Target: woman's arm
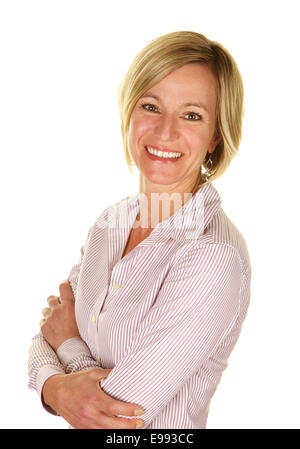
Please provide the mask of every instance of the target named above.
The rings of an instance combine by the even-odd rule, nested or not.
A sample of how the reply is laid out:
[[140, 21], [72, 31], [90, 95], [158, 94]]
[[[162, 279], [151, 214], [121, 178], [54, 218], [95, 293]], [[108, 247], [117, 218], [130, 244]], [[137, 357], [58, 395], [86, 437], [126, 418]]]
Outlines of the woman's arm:
[[[86, 344], [78, 337], [72, 340], [63, 342], [56, 352], [49, 344], [41, 332], [33, 337], [29, 350], [28, 361], [29, 388], [37, 391], [41, 400], [43, 400], [42, 396], [42, 392], [44, 384], [48, 378], [56, 374], [62, 374], [74, 372], [90, 368], [101, 368], [100, 363], [94, 360]], [[78, 278], [85, 247], [87, 243], [92, 228], [90, 228], [87, 239], [86, 244], [81, 247], [79, 262], [73, 266], [70, 272], [69, 279], [70, 284], [74, 297], [76, 294]], [[52, 410], [43, 404], [46, 410], [52, 413], [56, 413]]]
[[60, 283], [59, 288], [60, 296], [50, 295], [47, 300], [49, 307], [43, 309], [43, 318], [40, 323], [42, 333], [47, 342], [56, 353], [63, 366], [66, 373], [72, 373], [90, 368], [101, 368], [100, 361], [96, 361], [93, 357], [86, 343], [81, 338], [78, 328], [75, 315], [75, 299], [70, 282], [67, 280]]
[[132, 417], [140, 416], [143, 412], [136, 404], [126, 403], [115, 399], [103, 392], [100, 386], [100, 382], [111, 370], [92, 369], [88, 370], [66, 375], [54, 375], [47, 380], [44, 387], [44, 393], [45, 403], [47, 404], [75, 428], [80, 429], [133, 429], [143, 427], [144, 422], [141, 420], [116, 417], [113, 415], [124, 415]]
[[[84, 252], [83, 245], [79, 263], [72, 268], [69, 277], [69, 282], [65, 282], [60, 285], [60, 292], [62, 303], [58, 304], [57, 297], [51, 295], [48, 299], [48, 304], [51, 308], [44, 309], [44, 320], [41, 324], [42, 332], [33, 338], [29, 353], [28, 365], [29, 381], [29, 387], [36, 390], [40, 396], [45, 409], [51, 413], [62, 416], [72, 425], [77, 428], [136, 428], [136, 426], [143, 426], [143, 421], [135, 419], [116, 418], [111, 415], [125, 415], [131, 417], [139, 416], [144, 412], [138, 405], [116, 400], [102, 391], [99, 384], [100, 380], [107, 375], [108, 370], [101, 369], [100, 362], [93, 359], [88, 347], [80, 337], [76, 322], [74, 306], [79, 273]], [[54, 318], [52, 312], [56, 308]], [[47, 335], [48, 342], [43, 334]]]
[[[92, 356], [88, 347], [84, 341], [79, 337], [75, 336], [64, 341], [57, 347], [52, 347], [45, 337], [41, 332], [32, 338], [31, 344], [28, 355], [28, 364], [29, 388], [36, 391], [42, 400], [42, 392], [43, 386], [48, 378], [56, 374], [67, 374], [91, 368], [101, 368], [100, 361], [96, 361]], [[45, 407], [49, 412], [54, 413], [54, 412]], [[65, 329], [65, 324], [60, 328]]]
[[241, 319], [240, 310], [240, 296], [244, 279], [243, 268], [237, 250], [229, 245], [215, 243], [192, 251], [172, 268], [165, 280], [154, 304], [139, 326], [126, 355], [101, 382], [101, 386], [106, 393], [124, 401], [132, 401], [139, 404], [146, 412], [142, 417], [147, 427], [177, 394], [185, 384], [228, 338], [236, 341], [237, 333], [231, 336], [232, 330], [239, 327]]
[[[57, 374], [65, 374], [64, 366], [62, 365], [55, 352], [47, 342], [41, 332], [33, 337], [30, 348], [29, 347], [28, 362], [29, 388], [38, 392], [40, 398], [42, 399], [42, 391], [45, 381], [50, 377]], [[44, 407], [51, 413], [56, 414], [53, 410], [49, 409], [49, 407]]]
[[[143, 421], [131, 420], [110, 416], [115, 414], [119, 415], [136, 416], [136, 410], [140, 408], [135, 404], [129, 404], [116, 400], [103, 392], [99, 384], [101, 379], [106, 376], [112, 370], [92, 369], [93, 370], [81, 371], [67, 375], [63, 374], [50, 377], [45, 383], [43, 390], [43, 398], [46, 405], [63, 417], [75, 428], [135, 428], [139, 424], [143, 427]], [[87, 351], [85, 357], [90, 357], [88, 348], [80, 338], [75, 316], [75, 301], [71, 286], [67, 280], [59, 285], [60, 297], [51, 296], [47, 299], [50, 307], [43, 310], [44, 318], [41, 322], [41, 329], [45, 338], [54, 350], [58, 351], [63, 343], [71, 346], [67, 352], [68, 359], [72, 361], [72, 346], [75, 341], [76, 353], [79, 345], [85, 345], [82, 349]]]
[[[92, 369], [67, 374], [59, 371], [62, 367], [58, 364], [55, 370], [47, 364], [48, 375], [39, 389], [44, 406], [47, 410], [61, 416], [75, 428], [88, 428], [92, 429], [101, 428], [118, 428], [122, 429], [135, 428], [139, 425], [143, 426], [143, 421], [116, 417], [111, 415], [124, 415], [134, 417], [143, 413], [136, 404], [129, 404], [116, 400], [103, 392], [99, 384], [100, 380], [112, 370]], [[76, 352], [78, 352], [78, 347], [82, 346], [86, 359], [84, 365], [89, 364], [89, 358], [93, 361], [88, 348], [80, 338], [74, 311], [75, 301], [71, 286], [67, 280], [59, 285], [60, 295], [60, 302], [58, 297], [52, 295], [47, 299], [50, 307], [43, 310], [44, 318], [41, 322], [41, 329], [45, 340], [40, 340], [46, 344], [43, 350], [47, 349], [55, 364], [56, 358], [55, 351], [59, 350], [63, 344], [71, 345], [67, 353], [68, 360], [72, 360], [72, 345], [75, 339], [76, 345]]]

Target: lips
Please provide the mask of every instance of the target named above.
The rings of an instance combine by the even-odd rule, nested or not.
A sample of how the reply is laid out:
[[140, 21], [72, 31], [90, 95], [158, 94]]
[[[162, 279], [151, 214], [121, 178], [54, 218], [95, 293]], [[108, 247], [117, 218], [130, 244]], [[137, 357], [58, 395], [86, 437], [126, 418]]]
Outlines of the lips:
[[152, 148], [159, 151], [166, 152], [180, 153], [183, 154], [182, 152], [175, 149], [166, 148], [161, 146], [153, 145], [149, 144], [151, 145], [146, 145], [145, 148], [148, 147]]
[[[183, 156], [182, 152], [177, 156], [173, 153], [168, 151], [166, 152], [160, 151], [162, 150], [157, 150], [152, 147], [149, 148], [145, 147], [145, 152], [148, 158], [150, 158], [152, 161], [157, 162], [164, 164], [173, 164], [180, 160]], [[160, 154], [155, 154], [153, 153], [157, 151]]]

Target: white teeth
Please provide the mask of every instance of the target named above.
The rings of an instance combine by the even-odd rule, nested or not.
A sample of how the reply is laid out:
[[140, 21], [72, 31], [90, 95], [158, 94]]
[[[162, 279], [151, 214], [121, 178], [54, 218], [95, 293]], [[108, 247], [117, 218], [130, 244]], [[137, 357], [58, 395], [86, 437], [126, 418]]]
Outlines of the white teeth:
[[158, 150], [152, 149], [154, 148], [148, 147], [146, 146], [147, 151], [151, 154], [155, 155], [162, 158], [177, 158], [181, 156], [182, 154], [183, 153], [171, 152], [163, 152]]

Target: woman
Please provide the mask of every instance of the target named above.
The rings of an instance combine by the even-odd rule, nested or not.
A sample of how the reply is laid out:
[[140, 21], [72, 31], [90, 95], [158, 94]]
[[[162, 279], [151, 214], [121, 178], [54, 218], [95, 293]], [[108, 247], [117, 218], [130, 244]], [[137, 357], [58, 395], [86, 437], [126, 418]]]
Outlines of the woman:
[[122, 134], [126, 160], [130, 168], [134, 162], [140, 173], [140, 192], [109, 207], [102, 213], [90, 230], [78, 264], [73, 267], [67, 281], [59, 284], [60, 297], [50, 296], [41, 321], [41, 333], [33, 338], [29, 359], [30, 387], [37, 390], [46, 409], [62, 416], [75, 428], [205, 428], [210, 403], [240, 332], [249, 305], [251, 266], [246, 244], [243, 237], [221, 208], [220, 196], [212, 184], [226, 169], [237, 152], [241, 137], [243, 102], [243, 85], [236, 63], [225, 48], [200, 34], [182, 31], [167, 34], [149, 43], [135, 58], [120, 87], [119, 100]]

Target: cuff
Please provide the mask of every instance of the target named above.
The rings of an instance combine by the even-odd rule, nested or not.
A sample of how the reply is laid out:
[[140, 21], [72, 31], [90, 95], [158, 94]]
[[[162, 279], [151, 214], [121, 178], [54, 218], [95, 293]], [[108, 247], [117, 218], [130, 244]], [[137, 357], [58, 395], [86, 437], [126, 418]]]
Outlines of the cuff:
[[45, 404], [43, 399], [42, 392], [44, 384], [48, 378], [54, 375], [61, 374], [65, 374], [65, 371], [55, 365], [45, 365], [39, 370], [36, 381], [36, 389], [39, 396], [41, 400], [43, 406], [45, 410], [51, 413], [51, 414], [58, 415], [52, 408]]
[[59, 358], [61, 362], [65, 367], [68, 363], [76, 357], [85, 355], [91, 357], [91, 353], [88, 346], [86, 344], [80, 337], [75, 337], [67, 340], [60, 345], [57, 349], [56, 353]]

